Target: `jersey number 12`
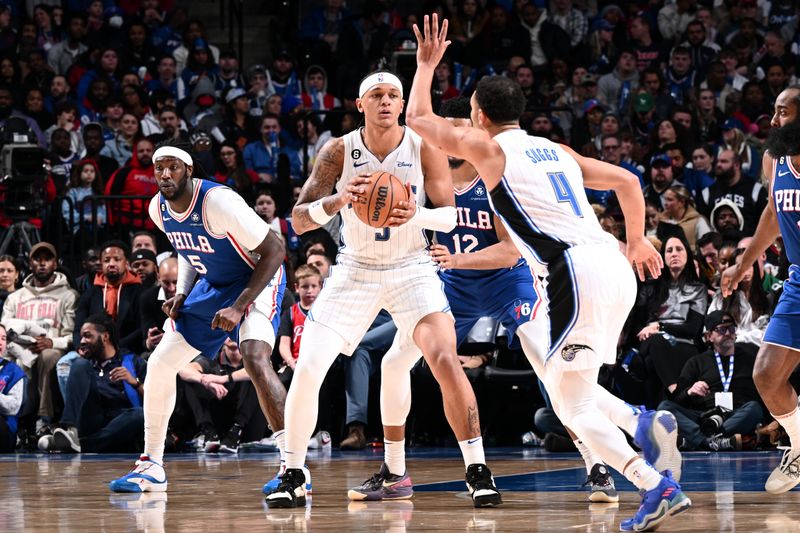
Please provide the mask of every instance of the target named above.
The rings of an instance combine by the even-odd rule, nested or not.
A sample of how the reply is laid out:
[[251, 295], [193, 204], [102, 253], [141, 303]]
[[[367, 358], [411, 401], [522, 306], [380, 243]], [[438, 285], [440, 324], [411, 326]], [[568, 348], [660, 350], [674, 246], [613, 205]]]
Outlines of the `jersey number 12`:
[[582, 218], [583, 217], [581, 209], [575, 194], [568, 181], [564, 172], [549, 172], [547, 175], [554, 189], [556, 200], [559, 202], [566, 202], [570, 204], [575, 215]]

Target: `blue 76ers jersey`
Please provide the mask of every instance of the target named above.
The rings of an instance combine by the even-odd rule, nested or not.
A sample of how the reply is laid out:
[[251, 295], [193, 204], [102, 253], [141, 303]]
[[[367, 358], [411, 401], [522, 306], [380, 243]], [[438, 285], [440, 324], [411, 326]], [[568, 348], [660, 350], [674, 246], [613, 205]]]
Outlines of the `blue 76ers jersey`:
[[[461, 190], [455, 190], [455, 201], [457, 213], [457, 226], [451, 233], [435, 232], [436, 242], [447, 247], [451, 254], [470, 253], [499, 243], [494, 225], [493, 215], [485, 185], [481, 177], [477, 176], [472, 182]], [[440, 272], [441, 277], [448, 281], [460, 279], [471, 279], [484, 278], [508, 269], [484, 270], [454, 269]]]
[[159, 193], [159, 208], [164, 231], [168, 239], [178, 253], [192, 265], [201, 277], [205, 278], [210, 285], [220, 287], [249, 281], [256, 261], [251, 257], [249, 252], [229, 234], [213, 234], [204, 221], [205, 197], [213, 189], [224, 186], [205, 180], [197, 180], [190, 208], [179, 219], [169, 210], [165, 199]]
[[789, 261], [794, 265], [800, 265], [800, 172], [792, 165], [790, 157], [781, 157], [776, 160], [773, 177], [772, 196], [784, 245]]

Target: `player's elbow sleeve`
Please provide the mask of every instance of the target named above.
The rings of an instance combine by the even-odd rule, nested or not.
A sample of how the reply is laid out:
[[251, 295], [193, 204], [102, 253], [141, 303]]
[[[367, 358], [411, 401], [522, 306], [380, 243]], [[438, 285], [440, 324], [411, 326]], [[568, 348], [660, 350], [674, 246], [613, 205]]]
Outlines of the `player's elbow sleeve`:
[[457, 221], [457, 212], [455, 206], [447, 206], [431, 209], [420, 206], [418, 206], [417, 212], [411, 220], [417, 226], [425, 229], [447, 233], [451, 231], [456, 227]]

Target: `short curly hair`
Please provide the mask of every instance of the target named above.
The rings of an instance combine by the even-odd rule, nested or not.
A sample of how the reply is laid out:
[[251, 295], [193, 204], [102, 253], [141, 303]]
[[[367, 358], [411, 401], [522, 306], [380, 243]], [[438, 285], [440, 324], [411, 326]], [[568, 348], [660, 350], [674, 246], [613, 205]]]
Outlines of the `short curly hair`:
[[482, 78], [477, 84], [475, 95], [478, 104], [488, 118], [495, 124], [503, 124], [517, 122], [522, 114], [525, 106], [525, 98], [521, 88], [517, 82], [503, 76], [495, 75]]

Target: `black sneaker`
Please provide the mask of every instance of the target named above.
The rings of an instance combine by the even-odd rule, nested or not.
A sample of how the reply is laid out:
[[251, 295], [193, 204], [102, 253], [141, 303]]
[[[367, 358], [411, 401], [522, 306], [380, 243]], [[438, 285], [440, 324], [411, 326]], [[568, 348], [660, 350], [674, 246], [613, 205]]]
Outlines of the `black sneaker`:
[[713, 436], [706, 439], [706, 443], [709, 449], [713, 451], [738, 451], [742, 449], [742, 436], [739, 434], [728, 437], [724, 437], [720, 435]]
[[238, 449], [243, 429], [241, 426], [235, 423], [229, 430], [220, 442], [219, 451], [221, 453], [229, 453], [234, 454], [238, 453]]
[[270, 508], [292, 508], [305, 506], [306, 502], [306, 479], [302, 469], [287, 469], [281, 478], [281, 482], [275, 490], [265, 495], [266, 504]]
[[502, 500], [500, 492], [496, 487], [490, 469], [484, 464], [472, 464], [468, 466], [466, 474], [466, 483], [473, 500], [474, 508], [495, 506], [501, 504]]
[[619, 497], [615, 487], [614, 480], [606, 465], [598, 463], [593, 466], [589, 475], [583, 486], [590, 485], [590, 491], [589, 500], [596, 503], [614, 503], [619, 501]]

